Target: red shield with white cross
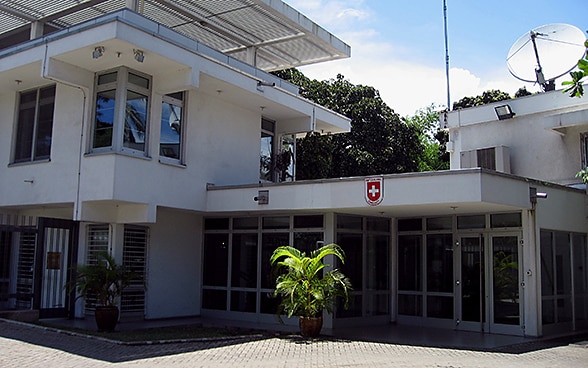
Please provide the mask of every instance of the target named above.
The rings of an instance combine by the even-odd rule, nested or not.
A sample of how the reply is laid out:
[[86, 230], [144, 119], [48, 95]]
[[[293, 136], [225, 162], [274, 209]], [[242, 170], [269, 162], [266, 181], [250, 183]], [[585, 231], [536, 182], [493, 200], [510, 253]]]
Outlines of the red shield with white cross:
[[365, 178], [364, 192], [366, 201], [370, 206], [375, 206], [381, 203], [383, 199], [383, 177], [372, 177], [370, 178]]

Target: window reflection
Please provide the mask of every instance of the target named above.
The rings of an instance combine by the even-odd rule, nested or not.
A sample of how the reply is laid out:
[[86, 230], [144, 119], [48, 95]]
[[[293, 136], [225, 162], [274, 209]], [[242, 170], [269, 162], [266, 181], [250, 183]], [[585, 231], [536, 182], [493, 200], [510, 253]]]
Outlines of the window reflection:
[[162, 103], [162, 111], [160, 129], [160, 156], [176, 159], [181, 159], [181, 147], [183, 123], [183, 92], [173, 94], [164, 96]]

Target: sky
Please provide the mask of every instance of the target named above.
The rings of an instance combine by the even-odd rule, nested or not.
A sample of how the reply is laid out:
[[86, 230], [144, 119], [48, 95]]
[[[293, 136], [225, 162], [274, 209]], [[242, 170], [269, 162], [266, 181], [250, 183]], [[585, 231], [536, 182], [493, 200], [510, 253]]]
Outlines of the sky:
[[[334, 79], [340, 73], [353, 84], [372, 86], [379, 90], [381, 98], [401, 116], [413, 116], [418, 110], [434, 104], [439, 110], [447, 106], [447, 90], [443, 0], [283, 0], [288, 4], [351, 46], [351, 58], [326, 62], [299, 68], [308, 78], [322, 80]], [[529, 92], [537, 92], [541, 90], [538, 85], [518, 80], [508, 70], [506, 59], [511, 46], [520, 38], [536, 28], [549, 24], [562, 23], [574, 26], [585, 32], [588, 28], [588, 0], [447, 0], [447, 27], [450, 74], [449, 82], [451, 104], [466, 96], [476, 96], [489, 89], [498, 89], [513, 95], [519, 88], [525, 86]], [[561, 83], [565, 78], [556, 80], [556, 88], [561, 89]], [[572, 67], [577, 60], [568, 62]]]

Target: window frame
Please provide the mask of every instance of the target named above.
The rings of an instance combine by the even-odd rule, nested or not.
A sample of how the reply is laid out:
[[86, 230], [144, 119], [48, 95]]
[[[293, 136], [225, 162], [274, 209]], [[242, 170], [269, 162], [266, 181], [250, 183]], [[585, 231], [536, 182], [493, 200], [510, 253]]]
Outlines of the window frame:
[[588, 165], [588, 132], [582, 132], [584, 133], [580, 133], [580, 138], [581, 158], [581, 169], [585, 169]]
[[[260, 127], [260, 155], [259, 178], [260, 182], [265, 182], [270, 183], [276, 181], [275, 174], [275, 156], [276, 134], [276, 121], [263, 117], [262, 116]], [[264, 157], [268, 157], [263, 155], [264, 151], [264, 139], [269, 139], [270, 142], [269, 163], [267, 163], [267, 172], [264, 172]]]
[[[20, 164], [36, 162], [50, 162], [53, 136], [53, 128], [55, 117], [56, 84], [51, 84], [19, 92], [17, 98], [14, 136], [11, 160], [11, 164]], [[51, 104], [51, 115], [49, 127], [47, 154], [40, 156], [38, 154], [39, 136], [39, 131], [41, 124], [41, 109]], [[32, 119], [32, 125], [30, 119], [26, 122], [20, 121], [23, 116], [22, 96], [35, 92], [34, 111]], [[43, 105], [41, 96], [43, 91], [52, 89], [52, 94], [48, 97], [49, 103]], [[24, 152], [20, 154], [21, 149], [26, 138], [30, 138], [30, 148], [28, 153]], [[30, 130], [30, 137], [27, 133], [26, 137], [20, 132], [24, 124], [32, 126], [27, 126]], [[27, 102], [29, 105], [33, 102]]]
[[[187, 95], [188, 95], [187, 91], [180, 91], [163, 95], [161, 101], [161, 118], [159, 124], [160, 138], [159, 136], [158, 153], [160, 162], [181, 165], [185, 165], [185, 155], [186, 117]], [[176, 158], [162, 154], [162, 127], [164, 123], [163, 118], [164, 104], [167, 104], [177, 107], [181, 109], [179, 138], [178, 157]], [[173, 96], [181, 93], [181, 100]]]
[[[146, 74], [124, 66], [99, 72], [95, 74], [94, 89], [94, 101], [90, 131], [89, 153], [110, 153], [114, 152], [123, 153], [141, 157], [149, 157], [149, 143], [151, 124], [151, 111], [153, 84], [152, 77]], [[143, 149], [139, 149], [127, 146], [124, 135], [126, 127], [128, 96], [129, 93], [145, 96], [146, 104], [144, 113], [145, 117], [145, 122], [143, 141]], [[96, 146], [97, 119], [98, 95], [108, 91], [114, 91], [114, 105], [112, 115], [112, 129], [110, 145]], [[147, 87], [141, 86], [130, 81], [130, 74], [137, 76], [146, 80]], [[103, 84], [99, 84], [100, 77], [107, 75], [112, 73], [116, 73], [116, 77], [114, 81], [108, 81]]]

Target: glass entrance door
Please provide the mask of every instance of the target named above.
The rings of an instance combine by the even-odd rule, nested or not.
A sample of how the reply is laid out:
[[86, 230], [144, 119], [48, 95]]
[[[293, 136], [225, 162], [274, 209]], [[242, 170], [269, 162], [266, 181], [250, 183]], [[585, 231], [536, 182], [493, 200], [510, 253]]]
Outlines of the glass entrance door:
[[491, 307], [491, 332], [496, 333], [522, 334], [521, 325], [520, 283], [519, 262], [519, 237], [515, 235], [495, 235], [491, 237], [491, 248], [492, 264], [491, 273], [492, 289], [491, 298], [492, 302]]
[[485, 245], [484, 236], [482, 234], [473, 236], [465, 236], [460, 238], [458, 250], [456, 254], [458, 258], [456, 262], [456, 300], [459, 300], [456, 304], [456, 328], [460, 330], [480, 331], [483, 332], [489, 330], [487, 314], [486, 274], [485, 259]]
[[513, 234], [484, 236], [480, 235], [463, 236], [459, 238], [459, 250], [456, 254], [455, 285], [456, 301], [456, 329], [495, 333], [522, 334], [521, 326], [521, 319], [519, 261], [519, 235]]

